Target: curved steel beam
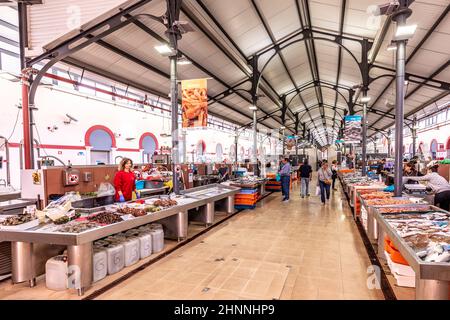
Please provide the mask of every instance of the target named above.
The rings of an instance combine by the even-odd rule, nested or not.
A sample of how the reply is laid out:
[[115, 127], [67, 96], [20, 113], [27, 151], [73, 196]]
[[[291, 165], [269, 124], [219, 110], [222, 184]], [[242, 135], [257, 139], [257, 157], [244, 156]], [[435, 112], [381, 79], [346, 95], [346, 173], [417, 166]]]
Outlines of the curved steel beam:
[[[363, 71], [361, 68], [361, 64], [352, 52], [342, 44], [336, 41], [336, 40], [332, 40], [327, 38], [310, 36], [305, 36], [305, 34], [307, 34], [308, 29], [307, 29], [301, 34], [303, 34], [303, 38], [301, 39], [297, 39], [283, 46], [278, 48], [265, 63], [259, 72], [259, 75], [257, 88], [259, 88], [259, 83], [261, 79], [261, 76], [265, 69], [278, 53], [278, 51], [281, 51], [294, 44], [308, 40], [309, 38], [313, 38], [314, 40], [321, 41], [329, 42], [333, 43], [337, 45], [347, 52], [357, 64], [360, 71], [361, 79], [363, 79]], [[336, 36], [336, 39], [340, 37]]]
[[348, 105], [348, 101], [346, 97], [339, 91], [334, 86], [324, 83], [319, 83], [318, 85], [314, 84], [310, 85], [309, 87], [305, 87], [299, 90], [289, 101], [287, 105], [289, 106], [290, 104], [296, 96], [298, 96], [300, 93], [310, 89], [312, 89], [316, 87], [321, 87], [329, 89], [334, 91], [338, 93], [344, 100]]

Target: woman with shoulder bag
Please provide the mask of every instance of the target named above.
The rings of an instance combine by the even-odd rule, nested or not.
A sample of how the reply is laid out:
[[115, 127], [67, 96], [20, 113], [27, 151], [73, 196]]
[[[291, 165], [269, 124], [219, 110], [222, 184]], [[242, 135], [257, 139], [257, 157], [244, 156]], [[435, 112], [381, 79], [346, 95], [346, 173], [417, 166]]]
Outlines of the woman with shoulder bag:
[[318, 178], [321, 196], [321, 200], [323, 206], [327, 202], [325, 201], [330, 199], [330, 189], [332, 182], [332, 173], [329, 167], [328, 168], [328, 163], [327, 161], [323, 161], [322, 166], [318, 171]]
[[335, 182], [337, 178], [337, 174], [338, 170], [337, 161], [333, 159], [331, 168], [332, 176], [332, 187], [334, 191], [338, 190], [335, 187]]

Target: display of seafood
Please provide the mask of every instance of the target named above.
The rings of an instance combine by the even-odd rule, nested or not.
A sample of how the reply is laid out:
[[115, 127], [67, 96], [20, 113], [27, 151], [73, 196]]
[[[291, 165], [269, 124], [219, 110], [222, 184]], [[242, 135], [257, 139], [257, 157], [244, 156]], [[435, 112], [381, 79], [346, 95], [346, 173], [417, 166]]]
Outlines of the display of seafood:
[[82, 215], [78, 212], [74, 211], [70, 211], [67, 215], [62, 216], [53, 220], [53, 223], [59, 225], [67, 223], [80, 217]]
[[7, 217], [1, 224], [4, 226], [14, 226], [29, 222], [35, 219], [36, 219], [33, 215], [26, 213], [28, 214], [20, 214], [13, 216]]
[[385, 199], [377, 199], [367, 200], [366, 203], [369, 206], [377, 206], [394, 205], [398, 205], [411, 204], [412, 202], [408, 199], [399, 199], [391, 198], [387, 198]]
[[88, 220], [94, 222], [101, 224], [111, 224], [116, 223], [124, 221], [123, 220], [120, 215], [117, 214], [112, 212], [105, 211], [88, 217]]
[[153, 202], [154, 207], [155, 206], [157, 206], [165, 208], [177, 205], [178, 204], [177, 201], [170, 199], [159, 199]]
[[384, 199], [393, 197], [393, 193], [389, 192], [385, 192], [379, 191], [381, 192], [373, 192], [365, 194], [361, 194], [360, 197], [363, 199], [369, 200], [370, 199]]
[[403, 238], [407, 245], [410, 246], [419, 257], [426, 262], [450, 262], [450, 230], [449, 226], [450, 220], [450, 213], [444, 212], [430, 212], [426, 213], [386, 214], [384, 217], [391, 227], [398, 232], [399, 236]]
[[80, 233], [99, 226], [98, 225], [98, 224], [94, 222], [80, 222], [72, 221], [68, 223], [61, 227], [56, 230], [57, 232], [68, 233]]
[[386, 207], [384, 208], [380, 208], [379, 211], [382, 214], [398, 213], [415, 212], [428, 212], [431, 210], [427, 207]]
[[147, 212], [145, 210], [136, 208], [128, 207], [118, 208], [117, 212], [123, 214], [129, 214], [135, 216], [133, 217], [138, 217], [142, 216], [147, 215]]
[[146, 212], [154, 213], [155, 212], [161, 211], [161, 207], [156, 206], [152, 205], [148, 205], [150, 206], [146, 206], [145, 209]]

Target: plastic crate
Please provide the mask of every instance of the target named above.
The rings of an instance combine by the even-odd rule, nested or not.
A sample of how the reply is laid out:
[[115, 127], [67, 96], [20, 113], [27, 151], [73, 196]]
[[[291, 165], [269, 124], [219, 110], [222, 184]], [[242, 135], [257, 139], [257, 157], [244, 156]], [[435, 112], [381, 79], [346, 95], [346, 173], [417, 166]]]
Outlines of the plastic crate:
[[242, 199], [236, 199], [235, 202], [236, 205], [255, 205], [257, 201], [257, 199], [252, 200]]
[[137, 180], [135, 184], [136, 185], [136, 189], [139, 190], [145, 189], [144, 188], [145, 184], [145, 181], [143, 180]]
[[259, 193], [255, 193], [257, 194], [236, 194], [235, 197], [236, 200], [241, 199], [247, 200], [251, 200], [258, 199], [259, 195]]
[[256, 207], [256, 205], [251, 206], [247, 205], [236, 205], [234, 206], [236, 210], [242, 210], [251, 209], [255, 209]]

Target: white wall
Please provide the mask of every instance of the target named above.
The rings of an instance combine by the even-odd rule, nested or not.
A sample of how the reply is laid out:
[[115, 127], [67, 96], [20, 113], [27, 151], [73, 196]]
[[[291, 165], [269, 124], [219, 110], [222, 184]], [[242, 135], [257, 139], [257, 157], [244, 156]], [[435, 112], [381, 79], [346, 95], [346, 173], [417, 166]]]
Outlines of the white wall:
[[[170, 114], [157, 110], [152, 113], [144, 112], [105, 100], [80, 94], [70, 90], [59, 87], [42, 85], [38, 89], [35, 101], [37, 109], [34, 113], [36, 128], [33, 135], [41, 144], [51, 146], [41, 150], [41, 155], [51, 155], [59, 158], [66, 163], [70, 160], [71, 164], [78, 165], [90, 164], [89, 149], [85, 145], [85, 135], [88, 129], [95, 125], [107, 126], [116, 136], [116, 149], [113, 149], [111, 157], [113, 161], [116, 156], [130, 157], [135, 162], [142, 162], [142, 153], [139, 149], [139, 139], [143, 133], [149, 132], [155, 135], [160, 146], [171, 146], [171, 137], [161, 138], [160, 133], [170, 133]], [[12, 186], [20, 188], [20, 160], [18, 144], [22, 141], [22, 113], [20, 112], [14, 133], [11, 136], [16, 118], [21, 99], [21, 91], [20, 84], [0, 78], [0, 94], [2, 101], [0, 108], [0, 135], [10, 137], [10, 155]], [[234, 133], [209, 128], [205, 130], [192, 130], [187, 133], [187, 151], [195, 150], [198, 140], [204, 140], [206, 144], [207, 161], [216, 161], [215, 153], [217, 142], [222, 144], [224, 159], [234, 160], [228, 156], [230, 147], [234, 145]], [[252, 147], [253, 141], [251, 134], [241, 134], [239, 141], [239, 151], [242, 146], [247, 152]], [[67, 118], [66, 113], [79, 120], [68, 125], [63, 123]], [[5, 166], [0, 171], [0, 179], [6, 178], [6, 170]], [[269, 140], [265, 140], [264, 147], [270, 152]], [[48, 127], [59, 127], [53, 132], [49, 131]], [[190, 162], [193, 156], [188, 152], [187, 158]], [[5, 152], [4, 147], [0, 152], [3, 157]], [[131, 142], [125, 138], [135, 138]], [[275, 144], [272, 140], [273, 150]]]

